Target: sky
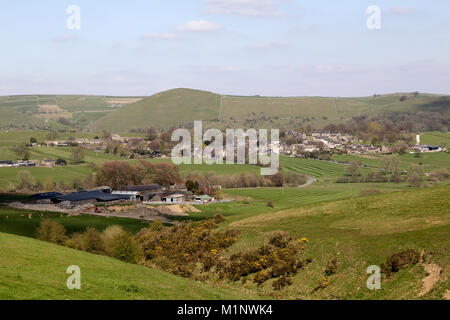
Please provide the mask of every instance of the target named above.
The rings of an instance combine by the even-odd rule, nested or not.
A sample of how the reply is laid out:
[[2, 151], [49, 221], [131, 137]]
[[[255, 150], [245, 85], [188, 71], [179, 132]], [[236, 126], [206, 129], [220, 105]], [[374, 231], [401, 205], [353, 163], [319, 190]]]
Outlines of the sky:
[[[12, 1], [0, 0], [0, 95], [29, 94], [57, 94], [148, 95], [179, 87], [206, 90], [223, 94], [279, 96], [367, 96], [377, 94], [417, 91], [450, 95], [450, 0], [421, 1], [417, 0], [318, 0], [312, 1], [290, 0], [129, 0], [125, 1], [111, 0], [18, 0]], [[374, 13], [366, 11], [372, 4], [380, 8], [380, 29], [369, 29], [367, 23]], [[71, 6], [77, 6], [81, 12], [78, 19], [66, 11]], [[73, 27], [74, 23], [79, 21], [79, 29]]]

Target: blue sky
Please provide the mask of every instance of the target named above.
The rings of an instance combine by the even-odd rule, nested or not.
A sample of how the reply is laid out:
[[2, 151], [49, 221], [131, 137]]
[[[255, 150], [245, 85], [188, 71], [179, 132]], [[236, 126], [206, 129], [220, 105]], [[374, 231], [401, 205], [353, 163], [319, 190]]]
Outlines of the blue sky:
[[[415, 91], [450, 94], [450, 2], [446, 0], [419, 1], [413, 0], [386, 1], [382, 0], [323, 0], [311, 1], [289, 0], [175, 0], [155, 1], [133, 0], [123, 1], [101, 0], [42, 0], [38, 1], [22, 0], [8, 1], [2, 0], [0, 14], [1, 63], [0, 68], [0, 95], [25, 94], [75, 94], [146, 95], [177, 87], [187, 87], [227, 94], [287, 96], [358, 96], [405, 91]], [[371, 4], [381, 7], [381, 30], [369, 30], [365, 24], [369, 16], [366, 11]], [[67, 8], [72, 4], [81, 8], [81, 30], [67, 29]]]

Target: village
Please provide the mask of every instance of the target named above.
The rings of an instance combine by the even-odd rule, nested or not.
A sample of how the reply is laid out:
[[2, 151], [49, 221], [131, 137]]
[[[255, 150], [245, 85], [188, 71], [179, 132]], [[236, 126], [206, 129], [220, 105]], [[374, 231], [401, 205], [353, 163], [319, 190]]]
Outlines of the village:
[[[310, 134], [293, 131], [289, 131], [285, 134], [303, 142], [301, 143], [288, 144], [284, 143], [280, 144], [280, 154], [287, 155], [294, 157], [304, 157], [308, 154], [318, 153], [324, 151], [345, 154], [388, 154], [393, 153], [393, 147], [386, 145], [368, 145], [353, 135], [347, 134], [319, 132], [314, 132]], [[416, 135], [416, 144], [406, 146], [410, 149], [410, 153], [444, 152], [447, 150], [438, 146], [426, 145], [422, 145], [420, 135]]]
[[[374, 145], [364, 144], [363, 141], [350, 134], [346, 134], [315, 131], [311, 133], [298, 132], [293, 130], [289, 130], [284, 134], [301, 143], [294, 143], [282, 140], [279, 146], [279, 154], [294, 157], [306, 157], [323, 152], [343, 154], [390, 154], [395, 152], [393, 147], [385, 144], [379, 145]], [[143, 138], [133, 137], [122, 137], [117, 134], [111, 134], [106, 138], [95, 137], [94, 139], [80, 138], [70, 138], [66, 140], [50, 140], [39, 143], [30, 143], [27, 147], [78, 147], [96, 152], [113, 153], [125, 157], [135, 159], [163, 158], [169, 156], [170, 152], [170, 148], [162, 152], [160, 143], [149, 142]], [[0, 159], [0, 167], [44, 167], [51, 168], [57, 166], [63, 166], [67, 165], [67, 161], [63, 159], [21, 160]], [[405, 146], [405, 152], [414, 153], [444, 152], [448, 149], [438, 146], [421, 144], [421, 135], [416, 135], [416, 144], [410, 144]], [[269, 144], [269, 153], [272, 153], [272, 144]], [[226, 157], [226, 150], [223, 150], [223, 157]]]

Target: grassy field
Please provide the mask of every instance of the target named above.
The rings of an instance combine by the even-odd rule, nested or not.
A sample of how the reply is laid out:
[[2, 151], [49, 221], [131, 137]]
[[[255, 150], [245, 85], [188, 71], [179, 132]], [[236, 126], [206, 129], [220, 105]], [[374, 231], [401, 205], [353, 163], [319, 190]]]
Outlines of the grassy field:
[[331, 123], [341, 123], [358, 114], [365, 114], [369, 116], [388, 111], [401, 112], [436, 111], [446, 116], [450, 115], [448, 111], [449, 98], [440, 96], [423, 94], [415, 98], [407, 93], [408, 100], [400, 102], [400, 95], [387, 95], [379, 97], [353, 98], [303, 97], [247, 97], [226, 95], [222, 96], [208, 92], [186, 89], [174, 89], [146, 98], [139, 102], [129, 105], [94, 122], [89, 128], [100, 131], [104, 129], [120, 131], [128, 131], [132, 129], [154, 126], [161, 128], [183, 124], [192, 124], [194, 120], [203, 120], [208, 122], [204, 126], [220, 128], [223, 123], [241, 128], [250, 125], [257, 127], [272, 128], [275, 124], [278, 128], [295, 125], [292, 121], [298, 124], [300, 120], [318, 127]]
[[[284, 210], [259, 212], [253, 215], [247, 214], [245, 219], [234, 219], [228, 226], [242, 231], [240, 241], [234, 247], [234, 251], [248, 250], [264, 243], [275, 230], [287, 231], [297, 237], [309, 238], [310, 244], [304, 254], [313, 258], [314, 262], [294, 278], [294, 285], [283, 293], [289, 298], [317, 299], [416, 299], [422, 284], [422, 280], [426, 275], [422, 267], [418, 265], [400, 272], [391, 279], [383, 281], [382, 290], [375, 292], [367, 290], [365, 285], [367, 267], [371, 265], [381, 265], [391, 254], [407, 249], [426, 250], [432, 253], [432, 260], [444, 269], [440, 280], [434, 289], [422, 298], [429, 299], [442, 299], [445, 292], [449, 287], [450, 265], [450, 239], [448, 235], [450, 231], [450, 199], [444, 195], [449, 194], [450, 186], [389, 193], [368, 197], [359, 197], [316, 204], [305, 204]], [[330, 278], [331, 286], [317, 293], [311, 291], [316, 282], [320, 278], [326, 263], [337, 256], [338, 261], [338, 272]], [[272, 195], [267, 194], [264, 200], [272, 199]], [[271, 288], [265, 287], [259, 290], [266, 292]], [[246, 195], [247, 191], [241, 190], [242, 194]]]
[[[422, 286], [422, 280], [426, 275], [422, 266], [416, 265], [399, 272], [392, 279], [383, 279], [382, 290], [375, 292], [367, 290], [365, 286], [367, 266], [380, 265], [392, 254], [407, 249], [424, 250], [432, 254], [431, 261], [442, 267], [443, 271], [438, 284], [422, 299], [441, 299], [449, 286], [450, 266], [450, 237], [450, 200], [445, 195], [450, 193], [450, 186], [416, 189], [411, 189], [401, 185], [394, 188], [388, 184], [378, 184], [383, 194], [361, 198], [359, 194], [368, 184], [361, 184], [357, 186], [330, 184], [323, 186], [319, 185], [306, 188], [278, 189], [274, 188], [225, 190], [226, 195], [235, 197], [238, 201], [230, 203], [200, 206], [201, 213], [192, 213], [190, 219], [199, 220], [221, 212], [228, 219], [220, 228], [232, 228], [240, 231], [239, 239], [228, 254], [256, 248], [265, 243], [275, 231], [287, 231], [295, 237], [306, 237], [310, 242], [303, 255], [312, 258], [313, 262], [296, 275], [292, 286], [278, 293], [277, 298], [299, 299], [417, 299]], [[7, 286], [16, 287], [16, 297], [37, 298], [49, 285], [50, 298], [61, 297], [61, 292], [54, 283], [43, 282], [31, 295], [26, 294], [28, 287], [19, 281], [24, 278], [24, 271], [19, 271], [21, 278], [17, 282], [11, 274], [17, 274], [16, 269], [10, 267], [16, 259], [31, 266], [28, 270], [34, 270], [33, 253], [21, 248], [2, 259], [8, 262], [7, 271], [1, 273]], [[82, 229], [89, 225], [102, 229], [111, 224], [123, 225], [127, 230], [136, 231], [142, 226], [133, 220], [115, 219], [105, 219], [98, 217], [67, 217], [56, 214], [49, 214], [51, 218], [63, 223], [70, 232]], [[28, 219], [24, 212], [2, 208], [0, 212], [0, 232], [5, 232], [31, 236], [40, 218]], [[266, 296], [272, 293], [270, 281], [259, 288], [251, 282], [239, 283], [220, 282], [213, 292], [219, 296], [224, 288], [232, 288], [234, 297], [241, 298], [244, 292], [254, 297], [259, 295]], [[338, 258], [338, 272], [330, 277], [330, 286], [318, 292], [311, 291], [321, 276], [327, 262], [334, 258]], [[99, 279], [110, 277], [120, 282], [123, 266], [118, 266], [112, 271], [102, 270], [101, 259], [107, 259], [111, 264], [119, 262], [106, 258], [92, 256], [91, 268], [97, 269]], [[66, 299], [88, 298], [99, 299], [115, 298], [112, 292], [101, 286], [86, 292], [82, 290], [77, 297], [62, 296]], [[153, 299], [155, 294], [162, 298], [165, 292], [157, 289], [151, 294], [143, 288], [126, 297], [133, 299]], [[45, 248], [49, 262], [52, 254], [58, 254], [57, 261], [65, 256], [60, 251], [69, 250], [42, 243], [39, 248]], [[11, 248], [22, 243], [14, 238], [14, 246], [6, 244], [6, 254], [2, 251], [1, 255], [8, 255]], [[268, 200], [274, 201], [274, 209], [267, 206]], [[0, 234], [3, 245], [5, 237], [12, 237]], [[59, 253], [49, 250], [47, 246], [55, 248]], [[164, 296], [173, 300], [177, 295]], [[79, 251], [75, 255], [86, 255]], [[45, 266], [47, 256], [43, 256]]]
[[51, 179], [56, 183], [63, 182], [66, 184], [71, 184], [76, 178], [82, 182], [91, 173], [91, 169], [85, 165], [80, 165], [78, 166], [57, 167], [53, 168], [43, 168], [39, 167], [31, 168], [0, 168], [0, 189], [6, 189], [11, 183], [15, 185], [18, 181], [17, 177], [20, 171], [29, 171], [35, 179], [39, 179], [43, 184], [47, 178]]
[[217, 119], [219, 113], [220, 101], [220, 96], [209, 92], [184, 89], [177, 89], [160, 93], [133, 104], [124, 107], [96, 121], [88, 127], [96, 131], [101, 131], [105, 129], [123, 132], [138, 128], [147, 128], [153, 126], [166, 129], [172, 126], [176, 126], [180, 124], [193, 123], [194, 120], [212, 120]]
[[[72, 217], [65, 214], [45, 212], [34, 212], [27, 210], [16, 210], [4, 206], [0, 206], [0, 232], [8, 233], [22, 236], [35, 237], [37, 229], [42, 219], [47, 218], [51, 219], [60, 223], [64, 226], [69, 234], [85, 231], [87, 227], [93, 227], [102, 231], [110, 226], [116, 225], [120, 225], [126, 230], [133, 233], [136, 233], [149, 224], [138, 220], [119, 218], [106, 218], [99, 216], [76, 216]], [[27, 217], [30, 213], [32, 214], [31, 220]]]
[[[391, 94], [378, 97], [346, 98], [320, 97], [252, 97], [221, 95], [203, 91], [187, 89], [174, 89], [148, 97], [116, 97], [69, 95], [58, 95], [22, 96], [0, 97], [0, 128], [14, 125], [18, 128], [48, 127], [70, 129], [54, 121], [62, 116], [74, 121], [79, 128], [89, 128], [100, 132], [104, 129], [117, 132], [127, 132], [132, 129], [154, 126], [166, 129], [171, 126], [192, 124], [194, 120], [204, 120], [207, 127], [221, 127], [225, 123], [243, 128], [244, 123], [257, 127], [289, 127], [302, 120], [304, 125], [309, 124], [318, 127], [331, 123], [342, 123], [358, 114], [374, 115], [383, 112], [412, 112], [429, 111], [438, 112], [445, 116], [450, 116], [448, 107], [450, 99], [446, 96], [423, 94], [417, 97], [410, 94]], [[61, 114], [40, 116], [47, 119], [38, 119], [39, 105], [56, 105], [62, 110]], [[423, 141], [438, 142], [435, 138], [425, 136]], [[401, 102], [400, 95], [408, 95], [408, 100]]]
[[[50, 127], [56, 129], [69, 129], [71, 128], [54, 121], [61, 117], [71, 120], [76, 123], [79, 128], [83, 128], [87, 125], [107, 115], [107, 113], [114, 111], [122, 106], [131, 103], [126, 100], [136, 101], [142, 97], [112, 97], [110, 98], [102, 96], [80, 95], [28, 95], [23, 96], [4, 96], [0, 97], [0, 127], [11, 128], [13, 127], [18, 128]], [[39, 113], [39, 106], [43, 105], [57, 106], [60, 112], [53, 114], [45, 114]], [[110, 100], [116, 102], [114, 108], [108, 103]]]
[[[399, 168], [402, 170], [408, 170], [412, 164], [421, 164], [426, 172], [430, 172], [437, 169], [442, 168], [450, 169], [450, 153], [426, 153], [422, 154], [418, 157], [413, 154], [407, 154], [399, 156], [397, 154], [396, 157], [399, 161]], [[382, 162], [383, 158], [389, 157], [391, 156], [379, 155], [334, 155], [333, 159], [337, 161], [348, 162], [359, 162], [372, 168], [377, 168], [379, 169], [383, 167], [383, 163]]]
[[[0, 233], [0, 242], [2, 246], [0, 253], [0, 299], [5, 300], [23, 299], [32, 300], [82, 300], [86, 299], [101, 300], [160, 300], [165, 299], [212, 300], [259, 299], [258, 295], [247, 293], [243, 290], [232, 290], [204, 284], [145, 267], [124, 263], [114, 259], [74, 250], [24, 237]], [[66, 269], [73, 265], [79, 266], [81, 271], [81, 290], [68, 290], [66, 284], [67, 278]]]
[[450, 132], [427, 132], [421, 135], [421, 144], [440, 146], [444, 143], [448, 149], [450, 146]]

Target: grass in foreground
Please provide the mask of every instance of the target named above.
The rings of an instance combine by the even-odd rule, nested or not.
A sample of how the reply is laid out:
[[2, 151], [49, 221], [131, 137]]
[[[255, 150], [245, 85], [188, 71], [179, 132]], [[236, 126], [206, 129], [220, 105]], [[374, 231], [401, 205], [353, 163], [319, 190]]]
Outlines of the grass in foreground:
[[[26, 210], [17, 210], [1, 206], [0, 207], [0, 232], [2, 232], [29, 237], [35, 237], [37, 229], [42, 219], [47, 218], [62, 224], [66, 229], [69, 234], [85, 231], [87, 227], [93, 227], [100, 231], [102, 231], [110, 226], [116, 225], [120, 225], [127, 231], [135, 233], [148, 226], [148, 223], [133, 219], [117, 218], [109, 218], [98, 216], [87, 216], [89, 215], [75, 216], [71, 217], [65, 214], [46, 212], [34, 212]], [[31, 219], [27, 215], [32, 214]]]
[[[433, 290], [422, 298], [427, 299], [442, 299], [446, 289], [450, 287], [450, 253], [450, 213], [449, 186], [399, 192], [393, 192], [367, 197], [361, 197], [302, 206], [276, 212], [267, 212], [233, 222], [228, 226], [242, 230], [241, 238], [232, 249], [233, 252], [252, 249], [260, 245], [276, 230], [288, 231], [295, 237], [306, 237], [311, 241], [304, 254], [313, 258], [314, 262], [294, 278], [294, 285], [282, 293], [289, 298], [320, 299], [417, 299], [422, 286], [422, 280], [426, 275], [422, 266], [418, 265], [399, 272], [391, 279], [383, 281], [382, 290], [375, 292], [366, 289], [367, 268], [372, 265], [382, 265], [391, 254], [404, 250], [414, 249], [420, 252], [424, 250], [432, 254], [431, 260], [441, 266], [443, 271], [439, 281]], [[321, 277], [325, 265], [333, 258], [338, 258], [338, 272], [330, 277], [331, 285], [327, 288], [318, 292], [311, 291], [317, 280]], [[271, 288], [261, 287], [263, 293]]]
[[[84, 299], [107, 300], [139, 300], [157, 300], [198, 299], [202, 300], [211, 299], [229, 300], [236, 299], [257, 299], [257, 295], [247, 293], [243, 290], [231, 290], [204, 284], [145, 267], [124, 263], [114, 259], [74, 250], [28, 238], [0, 233], [1, 248], [0, 253], [0, 299], [22, 299], [31, 300], [40, 299], [77, 300]], [[68, 290], [66, 284], [67, 279], [66, 268], [72, 265], [78, 265], [81, 270], [81, 290]]]

